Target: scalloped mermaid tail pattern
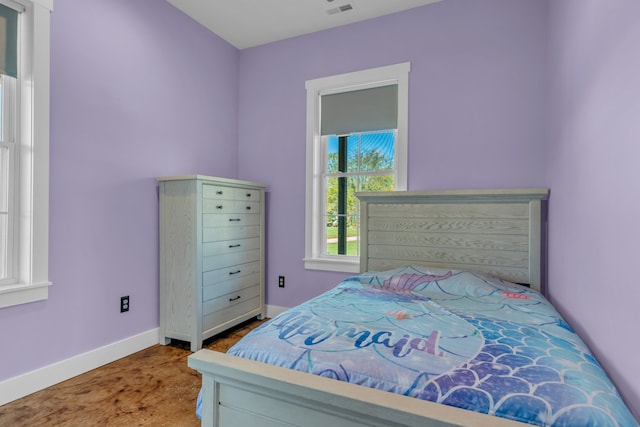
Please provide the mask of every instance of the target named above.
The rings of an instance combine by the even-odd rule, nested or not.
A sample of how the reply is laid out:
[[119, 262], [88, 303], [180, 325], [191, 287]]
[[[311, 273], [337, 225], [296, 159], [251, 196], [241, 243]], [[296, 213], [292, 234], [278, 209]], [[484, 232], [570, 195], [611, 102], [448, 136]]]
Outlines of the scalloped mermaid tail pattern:
[[[462, 367], [427, 381], [421, 389], [415, 388], [407, 394], [419, 398], [541, 426], [619, 427], [638, 426], [637, 422], [624, 408], [614, 386], [602, 372], [597, 362], [588, 351], [552, 334], [514, 323], [456, 313], [480, 330], [485, 339], [485, 344], [475, 358]], [[590, 396], [584, 392], [581, 382], [585, 375], [589, 376], [591, 381], [599, 382], [607, 393]], [[586, 404], [592, 407], [585, 411]], [[620, 418], [626, 412], [628, 417]]]

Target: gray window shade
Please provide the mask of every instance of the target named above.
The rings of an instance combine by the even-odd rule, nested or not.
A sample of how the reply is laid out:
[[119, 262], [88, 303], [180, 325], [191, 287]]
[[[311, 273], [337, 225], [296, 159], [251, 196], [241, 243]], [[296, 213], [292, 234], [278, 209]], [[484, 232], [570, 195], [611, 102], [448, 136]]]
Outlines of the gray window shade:
[[398, 97], [398, 85], [385, 86], [321, 96], [321, 135], [343, 135], [356, 132], [397, 129]]
[[16, 10], [0, 4], [0, 74], [6, 75], [17, 78], [17, 41], [18, 13]]

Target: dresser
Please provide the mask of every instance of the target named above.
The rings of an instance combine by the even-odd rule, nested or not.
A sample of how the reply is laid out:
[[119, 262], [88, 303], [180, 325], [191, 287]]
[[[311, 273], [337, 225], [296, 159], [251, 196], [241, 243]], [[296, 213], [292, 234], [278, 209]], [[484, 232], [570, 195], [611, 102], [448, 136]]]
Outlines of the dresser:
[[190, 342], [191, 352], [202, 348], [202, 341], [250, 318], [264, 316], [264, 185], [246, 181], [197, 175], [159, 177], [160, 271], [160, 343], [167, 344], [173, 339]]

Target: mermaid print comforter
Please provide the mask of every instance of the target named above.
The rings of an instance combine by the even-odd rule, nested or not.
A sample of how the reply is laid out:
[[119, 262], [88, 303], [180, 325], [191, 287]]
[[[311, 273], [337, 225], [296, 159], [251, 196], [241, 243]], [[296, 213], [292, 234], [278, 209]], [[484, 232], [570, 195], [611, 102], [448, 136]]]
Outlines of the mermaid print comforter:
[[367, 273], [345, 280], [335, 288], [281, 314], [250, 333], [227, 352], [233, 355], [365, 386], [541, 426], [638, 426], [636, 421], [589, 350], [546, 299], [535, 291], [474, 272], [407, 267], [380, 273]]

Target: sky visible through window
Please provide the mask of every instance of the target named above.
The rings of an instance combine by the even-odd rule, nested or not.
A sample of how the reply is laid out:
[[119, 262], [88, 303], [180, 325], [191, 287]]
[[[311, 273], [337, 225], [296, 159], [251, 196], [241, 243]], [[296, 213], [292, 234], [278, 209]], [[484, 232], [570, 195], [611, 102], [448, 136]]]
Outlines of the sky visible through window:
[[[387, 169], [393, 169], [394, 155], [394, 131], [385, 131], [387, 132], [364, 133], [359, 133], [348, 135], [347, 172], [369, 171]], [[335, 135], [328, 137], [328, 141], [329, 173], [337, 172], [337, 164], [331, 165], [331, 159], [338, 156], [339, 142], [339, 137]], [[376, 162], [372, 160], [367, 164], [365, 160], [367, 155], [375, 155]]]

